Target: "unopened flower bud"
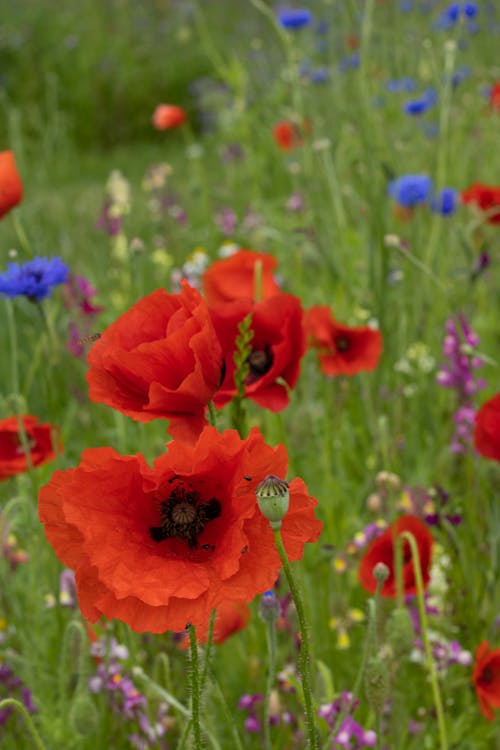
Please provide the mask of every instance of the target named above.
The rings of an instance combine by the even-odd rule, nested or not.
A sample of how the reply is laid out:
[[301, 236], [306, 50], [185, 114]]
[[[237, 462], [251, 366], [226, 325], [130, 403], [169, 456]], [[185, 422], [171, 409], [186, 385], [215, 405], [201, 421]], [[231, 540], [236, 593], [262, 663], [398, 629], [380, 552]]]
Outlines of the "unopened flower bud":
[[88, 694], [78, 689], [69, 712], [69, 723], [74, 732], [78, 735], [82, 737], [92, 734], [96, 731], [98, 723], [98, 717], [96, 708], [94, 703]]
[[262, 514], [268, 519], [273, 530], [277, 530], [281, 528], [281, 521], [288, 511], [289, 505], [289, 491], [287, 482], [273, 475], [268, 475], [256, 488], [257, 501]]
[[368, 496], [367, 501], [367, 506], [370, 511], [374, 513], [379, 512], [382, 508], [383, 502], [381, 496], [377, 493], [373, 493]]
[[386, 638], [388, 643], [391, 647], [395, 657], [400, 658], [410, 653], [414, 643], [415, 635], [411, 617], [408, 611], [405, 607], [399, 607], [392, 611], [386, 627]]
[[276, 622], [280, 615], [280, 605], [273, 591], [267, 591], [262, 595], [259, 608], [259, 614], [262, 620], [267, 623], [272, 625]]
[[379, 490], [388, 491], [396, 491], [401, 487], [401, 482], [399, 476], [392, 472], [386, 471], [384, 470], [379, 472], [376, 476], [375, 481], [376, 485]]
[[384, 583], [389, 576], [390, 572], [388, 567], [384, 562], [379, 562], [374, 566], [373, 571], [373, 575], [379, 583]]
[[387, 668], [385, 664], [379, 656], [374, 656], [369, 660], [365, 670], [364, 679], [365, 694], [369, 705], [376, 715], [381, 714], [388, 696], [389, 690], [389, 677]]

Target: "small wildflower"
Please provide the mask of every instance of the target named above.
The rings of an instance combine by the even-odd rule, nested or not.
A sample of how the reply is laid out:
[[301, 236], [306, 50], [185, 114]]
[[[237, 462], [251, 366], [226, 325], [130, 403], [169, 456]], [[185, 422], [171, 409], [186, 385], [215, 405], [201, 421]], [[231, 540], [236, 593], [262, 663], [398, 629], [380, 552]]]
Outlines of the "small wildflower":
[[54, 286], [64, 283], [68, 279], [69, 269], [60, 258], [56, 257], [51, 259], [35, 256], [34, 259], [23, 264], [9, 263], [6, 272], [0, 274], [0, 294], [9, 297], [25, 296], [33, 302], [39, 302], [49, 296]]

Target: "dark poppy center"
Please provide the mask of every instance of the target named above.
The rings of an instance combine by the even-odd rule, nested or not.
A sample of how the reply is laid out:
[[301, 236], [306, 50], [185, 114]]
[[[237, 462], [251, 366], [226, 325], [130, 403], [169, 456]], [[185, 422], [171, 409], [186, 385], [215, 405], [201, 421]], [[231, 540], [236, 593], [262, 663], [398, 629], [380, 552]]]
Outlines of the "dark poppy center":
[[173, 489], [168, 498], [160, 502], [160, 515], [161, 525], [149, 528], [150, 536], [154, 541], [159, 542], [169, 538], [177, 537], [186, 540], [190, 549], [196, 549], [198, 545], [198, 538], [204, 530], [207, 523], [219, 517], [221, 513], [221, 504], [216, 498], [212, 498], [207, 502], [203, 502], [199, 493], [180, 483]]
[[492, 670], [488, 667], [486, 667], [482, 670], [480, 680], [481, 684], [490, 684], [493, 680], [493, 674]]
[[246, 380], [247, 383], [252, 383], [261, 377], [269, 371], [273, 363], [273, 357], [270, 350], [267, 346], [265, 349], [257, 350], [252, 351], [247, 360], [249, 367], [249, 373]]
[[342, 352], [348, 351], [351, 347], [351, 343], [347, 337], [340, 335], [342, 336], [337, 336], [334, 340], [337, 351]]

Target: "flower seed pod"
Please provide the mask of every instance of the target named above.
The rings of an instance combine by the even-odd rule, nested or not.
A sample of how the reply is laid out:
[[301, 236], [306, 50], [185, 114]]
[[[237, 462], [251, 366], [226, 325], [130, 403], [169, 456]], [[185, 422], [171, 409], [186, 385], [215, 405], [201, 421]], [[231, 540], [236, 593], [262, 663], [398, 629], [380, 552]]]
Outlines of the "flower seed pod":
[[274, 475], [270, 474], [257, 486], [256, 490], [257, 500], [262, 514], [268, 519], [273, 530], [279, 530], [281, 527], [281, 521], [288, 511], [289, 505], [289, 494], [288, 483]]
[[386, 625], [386, 634], [387, 642], [391, 647], [395, 657], [398, 659], [409, 654], [413, 646], [415, 635], [411, 617], [407, 609], [403, 607], [394, 609]]
[[77, 690], [76, 694], [72, 703], [69, 714], [69, 722], [70, 726], [76, 734], [82, 737], [93, 734], [97, 728], [98, 720], [97, 711], [94, 703], [88, 694], [83, 690]]
[[388, 696], [389, 690], [389, 676], [387, 668], [383, 660], [378, 655], [370, 658], [365, 669], [364, 680], [365, 693], [369, 706], [377, 716], [381, 714]]

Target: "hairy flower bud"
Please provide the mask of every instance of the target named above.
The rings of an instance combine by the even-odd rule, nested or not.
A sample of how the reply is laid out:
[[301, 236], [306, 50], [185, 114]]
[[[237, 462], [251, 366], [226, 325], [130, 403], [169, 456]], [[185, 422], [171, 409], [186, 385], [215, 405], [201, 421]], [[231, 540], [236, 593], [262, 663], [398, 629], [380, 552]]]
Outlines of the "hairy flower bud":
[[376, 580], [380, 583], [384, 583], [389, 576], [390, 572], [388, 567], [383, 562], [379, 562], [374, 566], [373, 571], [373, 575]]
[[94, 703], [88, 694], [82, 690], [77, 690], [76, 694], [71, 706], [69, 714], [69, 722], [71, 727], [76, 734], [82, 737], [90, 735], [96, 731], [98, 722], [97, 710]]
[[386, 630], [386, 634], [387, 642], [391, 647], [395, 657], [400, 658], [410, 653], [415, 637], [411, 616], [406, 608], [402, 607], [393, 610], [387, 623]]
[[364, 679], [365, 694], [369, 705], [376, 715], [380, 715], [383, 709], [389, 693], [389, 676], [387, 668], [380, 656], [375, 656], [370, 658], [365, 670]]
[[261, 598], [259, 608], [259, 614], [262, 620], [272, 626], [278, 619], [280, 615], [280, 605], [273, 591], [271, 590], [264, 593]]
[[256, 490], [257, 500], [262, 513], [270, 522], [271, 529], [277, 530], [281, 528], [281, 521], [288, 511], [289, 505], [289, 494], [288, 483], [274, 475], [269, 474], [257, 487]]

